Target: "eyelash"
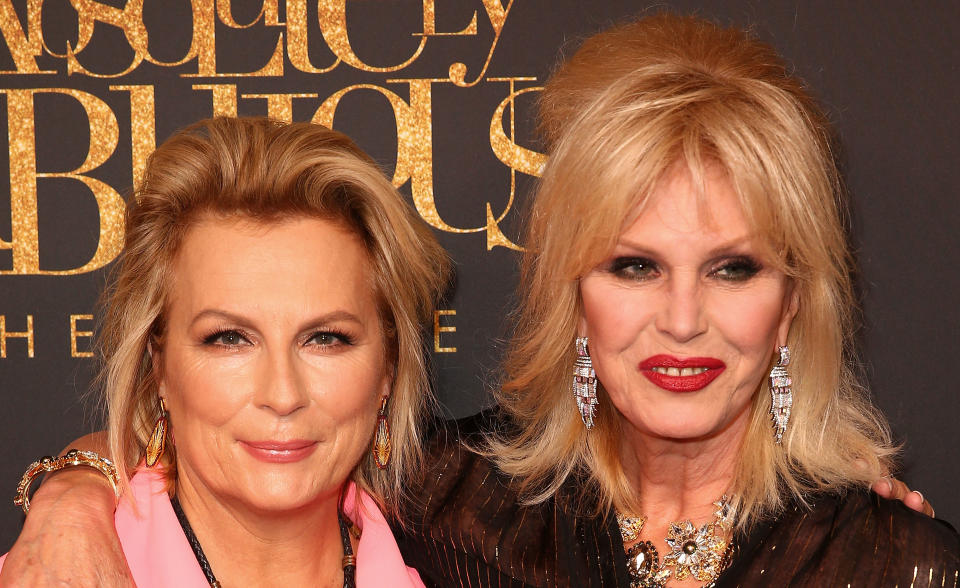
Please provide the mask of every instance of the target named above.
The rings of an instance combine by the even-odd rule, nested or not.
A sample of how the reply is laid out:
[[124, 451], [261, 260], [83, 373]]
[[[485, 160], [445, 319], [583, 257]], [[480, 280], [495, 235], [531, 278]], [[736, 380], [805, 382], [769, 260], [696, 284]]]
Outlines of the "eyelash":
[[[249, 337], [240, 329], [226, 328], [214, 331], [202, 339], [204, 345], [233, 348], [250, 341]], [[318, 344], [319, 347], [333, 347], [339, 345], [353, 345], [353, 339], [349, 334], [335, 329], [323, 329], [313, 333], [306, 339], [305, 343], [309, 344], [309, 342], [322, 336], [331, 336], [337, 340], [335, 342], [323, 344]], [[231, 343], [227, 343], [219, 342], [219, 340], [228, 335], [237, 335], [243, 342]]]
[[244, 342], [249, 343], [249, 339], [242, 331], [237, 329], [224, 328], [222, 329], [218, 329], [203, 338], [203, 344], [208, 346], [231, 347], [235, 347], [241, 343], [227, 343], [219, 342], [220, 339], [228, 335], [237, 335]]
[[761, 264], [756, 260], [748, 256], [738, 256], [726, 260], [719, 266], [715, 269], [711, 271], [711, 274], [717, 274], [722, 271], [732, 271], [739, 272], [739, 274], [722, 277], [725, 281], [740, 282], [746, 281], [752, 278], [763, 269]]
[[658, 271], [657, 264], [648, 258], [636, 257], [618, 257], [612, 261], [609, 268], [609, 272], [621, 278], [638, 281], [649, 279], [652, 277], [650, 274]]
[[[737, 256], [725, 259], [710, 270], [709, 275], [728, 282], [741, 282], [749, 280], [762, 270], [762, 265], [756, 260], [748, 256]], [[640, 281], [651, 279], [659, 274], [659, 267], [652, 259], [640, 257], [618, 257], [613, 260], [608, 268], [609, 272], [621, 278], [629, 280]], [[720, 273], [727, 271], [727, 275]]]
[[337, 345], [353, 345], [353, 338], [348, 334], [342, 331], [334, 329], [325, 329], [313, 333], [307, 340], [307, 342], [311, 341], [321, 336], [331, 336], [338, 340], [334, 343], [330, 344], [322, 344], [323, 347], [331, 347]]

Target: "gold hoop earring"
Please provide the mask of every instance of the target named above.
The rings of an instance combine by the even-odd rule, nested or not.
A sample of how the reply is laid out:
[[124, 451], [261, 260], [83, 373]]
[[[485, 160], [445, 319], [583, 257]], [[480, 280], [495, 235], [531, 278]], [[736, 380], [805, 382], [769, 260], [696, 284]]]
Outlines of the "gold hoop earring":
[[149, 441], [146, 448], [146, 454], [145, 461], [147, 467], [154, 467], [164, 453], [165, 447], [165, 440], [167, 428], [167, 418], [168, 414], [165, 405], [164, 400], [160, 397], [160, 402], [161, 414], [157, 420]]
[[383, 396], [381, 402], [377, 418], [377, 424], [373, 450], [373, 454], [377, 467], [381, 470], [386, 469], [389, 464], [392, 448], [389, 425], [386, 412], [387, 408], [388, 396]]

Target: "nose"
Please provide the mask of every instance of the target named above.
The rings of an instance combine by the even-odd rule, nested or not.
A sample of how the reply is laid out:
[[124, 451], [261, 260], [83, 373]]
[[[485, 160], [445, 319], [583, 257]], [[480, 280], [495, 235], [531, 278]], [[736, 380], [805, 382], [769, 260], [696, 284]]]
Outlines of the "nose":
[[658, 330], [668, 335], [678, 342], [686, 342], [703, 333], [707, 328], [701, 290], [698, 275], [690, 274], [675, 274], [669, 278], [663, 292], [655, 323]]
[[258, 407], [274, 412], [279, 416], [287, 416], [306, 406], [309, 396], [303, 377], [299, 372], [298, 361], [294, 352], [284, 349], [278, 349], [265, 354], [258, 378], [255, 401]]

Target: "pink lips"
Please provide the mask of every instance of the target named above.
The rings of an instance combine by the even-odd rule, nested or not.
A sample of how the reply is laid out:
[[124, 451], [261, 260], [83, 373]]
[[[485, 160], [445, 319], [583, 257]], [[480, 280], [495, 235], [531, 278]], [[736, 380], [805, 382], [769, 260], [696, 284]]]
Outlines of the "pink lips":
[[[643, 375], [660, 388], [673, 392], [693, 392], [704, 388], [723, 372], [726, 366], [720, 359], [696, 357], [681, 359], [668, 355], [655, 355], [641, 362], [638, 367]], [[703, 373], [687, 375], [669, 375], [653, 371], [654, 368], [707, 368]]]
[[291, 463], [303, 460], [311, 454], [317, 447], [317, 441], [299, 440], [289, 441], [240, 441], [240, 445], [252, 456], [261, 461], [271, 463]]

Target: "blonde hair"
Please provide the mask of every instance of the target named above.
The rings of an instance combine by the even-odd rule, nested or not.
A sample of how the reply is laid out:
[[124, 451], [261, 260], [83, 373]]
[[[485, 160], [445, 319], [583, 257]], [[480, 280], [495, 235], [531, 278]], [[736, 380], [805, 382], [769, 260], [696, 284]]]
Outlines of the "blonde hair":
[[[446, 282], [449, 268], [448, 258], [428, 228], [407, 205], [371, 159], [343, 134], [308, 123], [285, 124], [263, 118], [215, 118], [194, 124], [171, 137], [149, 157], [143, 180], [127, 209], [125, 247], [113, 272], [112, 285], [104, 295], [106, 314], [100, 338], [103, 391], [107, 406], [110, 449], [125, 482], [131, 468], [141, 461], [159, 411], [158, 388], [150, 356], [151, 338], [162, 336], [174, 260], [186, 231], [198, 220], [213, 215], [269, 222], [304, 216], [336, 221], [358, 235], [365, 246], [387, 349], [395, 374], [389, 406], [389, 424], [394, 447], [387, 470], [379, 470], [370, 452], [354, 469], [351, 479], [377, 499], [387, 513], [396, 514], [397, 501], [403, 496], [408, 476], [419, 471], [422, 459], [421, 426], [431, 400], [423, 331]], [[171, 486], [175, 479], [175, 449], [168, 443], [163, 460]]]
[[609, 507], [639, 513], [637, 494], [622, 470], [618, 414], [600, 385], [598, 426], [588, 433], [583, 427], [570, 390], [574, 348], [581, 308], [578, 280], [609, 255], [621, 232], [642, 211], [646, 198], [673, 165], [684, 164], [701, 187], [707, 166], [720, 166], [733, 185], [749, 223], [762, 235], [799, 296], [799, 309], [789, 333], [794, 399], [791, 421], [781, 447], [774, 443], [769, 414], [770, 396], [765, 380], [757, 389], [731, 492], [736, 496], [740, 529], [781, 510], [790, 496], [802, 502], [813, 491], [835, 491], [870, 482], [890, 467], [891, 448], [888, 427], [860, 383], [853, 343], [856, 320], [842, 186], [832, 154], [829, 128], [820, 110], [772, 48], [738, 30], [724, 29], [701, 19], [660, 14], [607, 30], [587, 40], [550, 78], [541, 96], [541, 126], [550, 154], [533, 201], [521, 270], [521, 303], [506, 363], [507, 380], [496, 397], [518, 433], [493, 439], [491, 451], [504, 471], [514, 476], [529, 502], [537, 503], [555, 494], [572, 475], [578, 479], [576, 498], [605, 512]]

